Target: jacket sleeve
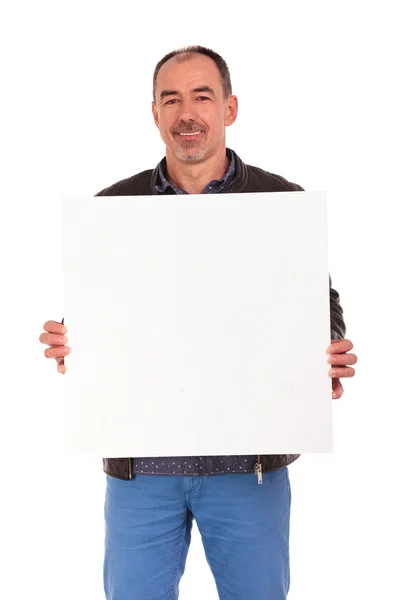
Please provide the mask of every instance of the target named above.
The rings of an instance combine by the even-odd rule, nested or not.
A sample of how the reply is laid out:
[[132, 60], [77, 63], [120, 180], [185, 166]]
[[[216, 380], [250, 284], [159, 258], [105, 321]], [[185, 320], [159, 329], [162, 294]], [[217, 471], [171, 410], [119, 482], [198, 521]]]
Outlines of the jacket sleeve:
[[343, 308], [341, 307], [339, 294], [336, 290], [332, 288], [332, 282], [331, 277], [329, 274], [330, 298], [330, 313], [331, 335], [331, 340], [338, 339], [344, 339], [346, 332], [346, 326], [343, 317]]

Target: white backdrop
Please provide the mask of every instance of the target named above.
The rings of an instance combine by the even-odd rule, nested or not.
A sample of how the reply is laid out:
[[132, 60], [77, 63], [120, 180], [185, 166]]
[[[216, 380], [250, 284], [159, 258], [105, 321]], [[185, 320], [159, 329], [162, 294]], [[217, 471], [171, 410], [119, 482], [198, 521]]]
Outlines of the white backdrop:
[[[207, 45], [222, 55], [230, 66], [233, 90], [239, 99], [238, 121], [227, 131], [227, 143], [248, 163], [279, 174], [309, 190], [328, 190], [330, 245], [330, 269], [334, 287], [340, 292], [348, 333], [359, 359], [355, 379], [343, 380], [345, 394], [334, 403], [334, 455], [304, 455], [289, 468], [292, 491], [290, 600], [394, 598], [400, 595], [400, 585], [396, 579], [399, 535], [397, 457], [399, 385], [397, 381], [399, 328], [396, 274], [400, 248], [398, 232], [399, 97], [396, 78], [399, 47], [393, 2], [316, 1], [252, 2], [244, 7], [204, 0], [196, 5], [182, 1], [148, 3], [138, 9], [134, 2], [51, 1], [14, 2], [0, 14], [2, 60], [1, 163], [1, 402], [0, 459], [2, 477], [0, 515], [2, 565], [0, 596], [10, 600], [38, 596], [43, 600], [102, 599], [103, 517], [105, 478], [100, 462], [72, 460], [63, 449], [62, 377], [54, 360], [45, 359], [38, 339], [45, 321], [62, 319], [62, 196], [91, 195], [118, 180], [154, 166], [164, 155], [164, 146], [151, 117], [152, 74], [157, 61], [170, 50], [191, 44]], [[182, 600], [218, 599], [195, 524], [191, 548], [180, 588]]]

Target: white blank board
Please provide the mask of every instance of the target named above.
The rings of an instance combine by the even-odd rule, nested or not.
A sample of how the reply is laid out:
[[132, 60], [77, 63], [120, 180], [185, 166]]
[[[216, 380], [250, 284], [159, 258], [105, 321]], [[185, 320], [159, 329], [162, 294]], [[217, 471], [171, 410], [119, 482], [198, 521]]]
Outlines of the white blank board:
[[327, 207], [325, 192], [279, 192], [275, 193], [98, 197], [71, 197], [63, 199], [64, 317], [72, 352], [65, 360], [65, 438], [68, 449], [73, 453], [102, 457], [185, 456], [332, 452], [332, 402], [327, 349], [330, 337]]

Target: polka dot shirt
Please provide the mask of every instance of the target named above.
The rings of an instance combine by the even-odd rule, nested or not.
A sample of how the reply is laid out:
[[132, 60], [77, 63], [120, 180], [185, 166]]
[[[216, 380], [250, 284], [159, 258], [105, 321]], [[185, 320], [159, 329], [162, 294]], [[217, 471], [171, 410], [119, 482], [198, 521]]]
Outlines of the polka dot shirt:
[[257, 455], [246, 455], [230, 456], [207, 456], [203, 457], [197, 456], [145, 458], [136, 458], [132, 459], [133, 465], [133, 473], [137, 474], [198, 476], [207, 475], [241, 473], [254, 473], [255, 465], [257, 461]]

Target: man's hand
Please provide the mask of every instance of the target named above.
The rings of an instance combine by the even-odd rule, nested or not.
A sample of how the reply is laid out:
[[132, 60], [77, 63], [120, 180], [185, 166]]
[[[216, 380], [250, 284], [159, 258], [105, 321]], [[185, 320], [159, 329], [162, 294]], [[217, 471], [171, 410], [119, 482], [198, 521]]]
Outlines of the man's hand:
[[43, 326], [46, 333], [42, 333], [39, 338], [39, 341], [44, 344], [51, 346], [44, 351], [45, 357], [50, 358], [55, 358], [58, 365], [58, 372], [65, 375], [66, 369], [64, 362], [64, 357], [72, 351], [70, 347], [66, 346], [68, 339], [65, 335], [68, 329], [63, 325], [54, 321], [47, 321]]
[[358, 360], [357, 356], [353, 353], [349, 354], [349, 351], [353, 349], [353, 345], [351, 341], [346, 339], [342, 339], [338, 340], [331, 340], [331, 346], [326, 350], [330, 354], [328, 361], [332, 366], [328, 374], [332, 377], [332, 398], [339, 399], [344, 393], [343, 387], [340, 381], [340, 378], [345, 377], [353, 377], [355, 374], [355, 369], [349, 366], [356, 364]]

